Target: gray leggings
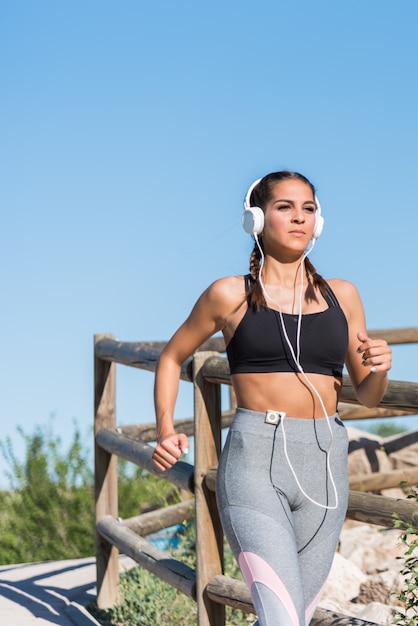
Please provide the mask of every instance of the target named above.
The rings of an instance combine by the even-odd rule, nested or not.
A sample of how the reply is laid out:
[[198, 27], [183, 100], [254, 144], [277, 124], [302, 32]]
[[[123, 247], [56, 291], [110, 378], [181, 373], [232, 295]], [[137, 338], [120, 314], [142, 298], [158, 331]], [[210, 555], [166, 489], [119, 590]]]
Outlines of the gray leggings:
[[[217, 502], [225, 535], [238, 562], [250, 592], [258, 617], [258, 626], [306, 626], [310, 622], [332, 564], [334, 554], [346, 513], [348, 493], [348, 478], [347, 465], [348, 439], [346, 429], [336, 413], [328, 419], [332, 432], [332, 449], [329, 455], [331, 435], [326, 419], [304, 419], [287, 417], [276, 425], [265, 422], [266, 414], [238, 408], [220, 459], [217, 476]], [[338, 508], [321, 508], [304, 496], [300, 487], [314, 500], [330, 507], [336, 506], [336, 499], [329, 473], [329, 467], [338, 493]], [[291, 465], [299, 482], [298, 487]]]

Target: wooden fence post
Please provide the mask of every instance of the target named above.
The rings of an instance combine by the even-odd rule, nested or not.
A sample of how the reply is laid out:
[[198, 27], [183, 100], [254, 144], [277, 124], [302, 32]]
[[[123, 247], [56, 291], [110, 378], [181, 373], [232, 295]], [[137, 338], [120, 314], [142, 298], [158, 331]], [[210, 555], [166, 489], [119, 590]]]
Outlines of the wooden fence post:
[[[116, 518], [118, 513], [117, 457], [102, 449], [96, 442], [96, 434], [103, 428], [116, 428], [116, 364], [97, 358], [95, 350], [94, 355], [94, 418], [95, 450], [95, 513], [96, 525], [104, 515], [110, 515]], [[118, 549], [105, 540], [96, 530], [96, 558], [97, 580], [97, 606], [102, 609], [109, 608], [118, 602], [118, 584], [119, 576]], [[94, 345], [102, 338], [114, 338], [110, 335], [96, 334], [94, 338]]]
[[205, 482], [206, 475], [211, 468], [217, 466], [221, 450], [221, 414], [220, 385], [206, 382], [202, 374], [202, 368], [206, 359], [211, 356], [218, 354], [211, 352], [200, 352], [195, 354], [193, 362], [195, 436], [195, 491], [196, 557], [196, 586], [198, 610], [198, 626], [223, 626], [225, 622], [225, 607], [209, 598], [206, 591], [207, 584], [215, 576], [223, 573], [223, 535], [216, 503], [215, 493], [208, 489]]

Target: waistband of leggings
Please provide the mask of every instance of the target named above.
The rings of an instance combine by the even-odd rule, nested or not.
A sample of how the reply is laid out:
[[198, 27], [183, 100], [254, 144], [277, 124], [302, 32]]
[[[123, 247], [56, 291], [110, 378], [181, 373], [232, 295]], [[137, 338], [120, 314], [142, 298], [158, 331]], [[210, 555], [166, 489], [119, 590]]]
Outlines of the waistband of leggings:
[[276, 413], [280, 416], [275, 424], [275, 415], [268, 415], [269, 412], [260, 412], [238, 407], [232, 424], [230, 429], [244, 429], [248, 432], [253, 432], [258, 435], [263, 434], [267, 436], [274, 433], [275, 427], [280, 429], [284, 423], [286, 435], [295, 436], [302, 441], [305, 437], [307, 441], [311, 440], [314, 431], [318, 434], [328, 432], [336, 426], [340, 428], [344, 426], [341, 421], [337, 412], [327, 417], [315, 418], [298, 418], [286, 415], [279, 415], [283, 412], [277, 411], [272, 411], [273, 414]]

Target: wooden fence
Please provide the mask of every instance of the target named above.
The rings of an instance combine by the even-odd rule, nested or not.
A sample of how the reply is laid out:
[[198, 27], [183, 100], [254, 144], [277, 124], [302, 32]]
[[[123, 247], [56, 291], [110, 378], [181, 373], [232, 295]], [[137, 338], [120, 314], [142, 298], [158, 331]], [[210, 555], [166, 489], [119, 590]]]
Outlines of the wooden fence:
[[[212, 338], [182, 366], [181, 378], [194, 384], [194, 418], [175, 422], [176, 429], [194, 436], [195, 465], [180, 461], [169, 471], [159, 472], [151, 461], [153, 448], [148, 442], [155, 441], [155, 423], [136, 426], [118, 426], [116, 422], [116, 363], [153, 371], [164, 343], [132, 343], [116, 341], [110, 334], [101, 334], [94, 337], [95, 470], [96, 548], [97, 572], [97, 603], [100, 608], [109, 608], [118, 602], [118, 551], [128, 555], [140, 565], [196, 601], [198, 606], [198, 626], [223, 626], [225, 622], [225, 606], [229, 605], [251, 613], [255, 612], [245, 583], [223, 576], [223, 535], [215, 500], [216, 469], [221, 451], [221, 429], [229, 426], [233, 417], [233, 407], [222, 412], [220, 384], [231, 385], [228, 361], [220, 355], [224, 350], [223, 339]], [[120, 521], [118, 513], [117, 457], [121, 457], [193, 494], [195, 499], [129, 519]], [[350, 478], [350, 491], [347, 518], [389, 528], [393, 526], [393, 512], [401, 519], [418, 525], [418, 504], [411, 500], [390, 498], [366, 492], [399, 485], [400, 480], [405, 480], [405, 472], [394, 471]], [[348, 377], [344, 376], [339, 411], [343, 420], [418, 414], [418, 383], [391, 380], [379, 408], [372, 410], [358, 406]], [[175, 559], [165, 551], [159, 550], [143, 537], [192, 517], [196, 527], [196, 571]], [[367, 625], [372, 623], [317, 608], [311, 624], [317, 626]], [[390, 344], [418, 343], [418, 328], [370, 331], [370, 336], [385, 337]], [[389, 452], [418, 441], [418, 431], [386, 440], [385, 448]], [[418, 483], [417, 467], [408, 472], [408, 482], [414, 485]]]

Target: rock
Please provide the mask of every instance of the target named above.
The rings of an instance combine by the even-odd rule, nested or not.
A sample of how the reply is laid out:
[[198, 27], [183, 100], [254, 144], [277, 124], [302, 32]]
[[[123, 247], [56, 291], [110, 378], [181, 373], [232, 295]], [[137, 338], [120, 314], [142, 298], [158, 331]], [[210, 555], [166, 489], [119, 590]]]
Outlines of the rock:
[[375, 577], [371, 577], [360, 585], [359, 595], [356, 599], [357, 602], [361, 604], [369, 604], [373, 602], [377, 602], [383, 604], [389, 604], [391, 591], [382, 577], [377, 576]]
[[399, 469], [413, 467], [417, 467], [418, 451], [418, 443], [415, 443], [399, 451], [391, 453], [389, 456], [391, 462], [394, 469]]
[[398, 597], [403, 584], [403, 578], [400, 572], [404, 560], [396, 558], [404, 555], [404, 547], [399, 540], [399, 531], [395, 529], [380, 529], [372, 525], [356, 523], [343, 528], [340, 537], [339, 551], [335, 555], [332, 568], [319, 605], [323, 608], [345, 615], [352, 616], [384, 626], [392, 624], [393, 616], [401, 605]]
[[356, 474], [369, 474], [372, 472], [383, 471], [391, 469], [392, 465], [387, 455], [381, 448], [383, 442], [382, 438], [376, 435], [350, 427], [348, 427], [349, 447], [348, 465], [349, 471], [349, 475]]
[[[362, 474], [369, 474], [375, 472], [382, 472], [405, 468], [417, 467], [418, 451], [418, 442], [409, 445], [400, 450], [387, 454], [384, 447], [385, 442], [390, 442], [401, 435], [385, 438], [379, 436], [375, 434], [351, 427], [347, 427], [350, 444], [348, 461], [349, 475]], [[381, 495], [394, 498], [405, 498], [405, 491], [399, 486], [380, 490]]]
[[319, 603], [319, 607], [320, 607], [334, 613], [351, 617], [356, 615], [356, 611], [351, 608], [351, 606], [357, 606], [345, 601], [338, 601], [334, 599], [328, 598], [322, 598]]
[[396, 529], [382, 529], [378, 527], [364, 524], [349, 528], [343, 529], [340, 536], [339, 551], [342, 556], [351, 560], [364, 574], [372, 574], [383, 571], [392, 570], [399, 572], [402, 566], [402, 560], [398, 557], [403, 557], [405, 548], [400, 541], [400, 531]]
[[334, 557], [332, 568], [324, 589], [324, 592], [319, 605], [325, 608], [330, 608], [332, 603], [341, 606], [359, 596], [360, 590], [360, 584], [367, 582], [367, 576], [352, 562], [345, 558], [337, 552]]
[[356, 615], [358, 618], [366, 621], [370, 621], [383, 626], [390, 626], [393, 622], [393, 617], [395, 612], [393, 608], [387, 605], [376, 602], [372, 602], [366, 606], [359, 612]]
[[[319, 605], [327, 610], [384, 626], [391, 626], [395, 617], [405, 611], [399, 596], [406, 583], [401, 571], [405, 564], [405, 548], [400, 539], [402, 532], [394, 528], [387, 529], [347, 519], [341, 533], [338, 551], [335, 555], [334, 562]], [[380, 445], [385, 441], [381, 437], [358, 430], [349, 427], [350, 450], [349, 457], [349, 474], [368, 474], [379, 471], [387, 471], [404, 467], [417, 466], [418, 444], [409, 447], [388, 455]], [[390, 489], [382, 490], [382, 495], [397, 498], [405, 498], [407, 494], [400, 488], [395, 487]], [[416, 618], [416, 614], [407, 617]]]

